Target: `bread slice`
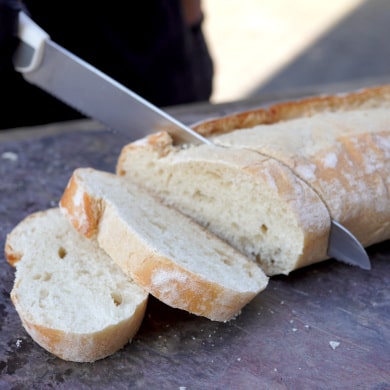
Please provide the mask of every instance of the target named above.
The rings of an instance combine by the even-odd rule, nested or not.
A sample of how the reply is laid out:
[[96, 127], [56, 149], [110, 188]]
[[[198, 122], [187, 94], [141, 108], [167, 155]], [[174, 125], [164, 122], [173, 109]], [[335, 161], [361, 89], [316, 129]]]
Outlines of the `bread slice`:
[[7, 236], [5, 250], [6, 257], [10, 264], [16, 267], [15, 281], [11, 294], [11, 298], [25, 329], [38, 344], [51, 353], [65, 360], [80, 362], [91, 362], [107, 357], [120, 349], [133, 338], [139, 328], [144, 316], [148, 295], [146, 291], [129, 279], [98, 245], [96, 241], [85, 238], [77, 232], [61, 213], [57, 207], [32, 214], [20, 222]]
[[165, 206], [140, 188], [114, 174], [89, 168], [80, 168], [75, 170], [61, 199], [60, 204], [61, 209], [78, 231], [89, 237], [96, 237], [99, 244], [121, 268], [127, 274], [150, 293], [168, 305], [217, 321], [226, 321], [237, 315], [242, 307], [266, 287], [268, 279], [258, 266], [230, 246], [175, 210]]
[[211, 138], [217, 146], [202, 145], [194, 146], [174, 146], [168, 134], [158, 133], [125, 146], [118, 159], [117, 174], [152, 191], [165, 202], [179, 209], [260, 263], [267, 275], [287, 274], [293, 270], [326, 259], [331, 219], [338, 221], [351, 231], [366, 246], [390, 238], [390, 121], [390, 86], [382, 86], [342, 95], [311, 98], [232, 115], [203, 123], [195, 127], [198, 132]]

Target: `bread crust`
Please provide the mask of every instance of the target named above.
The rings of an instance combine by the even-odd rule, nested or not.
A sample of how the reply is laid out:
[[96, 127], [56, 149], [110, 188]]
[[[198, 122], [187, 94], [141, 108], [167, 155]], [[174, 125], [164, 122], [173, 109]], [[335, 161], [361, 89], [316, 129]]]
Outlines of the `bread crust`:
[[[96, 238], [100, 245], [120, 267], [127, 274], [148, 292], [172, 307], [178, 308], [218, 321], [225, 321], [229, 320], [239, 313], [241, 309], [267, 285], [267, 279], [260, 269], [242, 255], [222, 242], [176, 211], [171, 210], [179, 225], [193, 226], [193, 232], [207, 238], [203, 244], [207, 246], [206, 240], [217, 243], [227, 252], [226, 257], [232, 257], [256, 277], [255, 286], [247, 290], [238, 287], [234, 289], [212, 278], [197, 273], [176, 261], [175, 255], [165, 256], [155, 245], [160, 238], [145, 239], [134, 222], [122, 217], [119, 208], [124, 207], [134, 207], [134, 201], [130, 196], [124, 200], [124, 204], [120, 205], [116, 202], [102, 189], [98, 190], [99, 186], [99, 178], [112, 180], [113, 185], [116, 180], [120, 187], [126, 187], [125, 181], [115, 175], [86, 168], [75, 170], [70, 180], [70, 184], [65, 190], [60, 202], [60, 207], [63, 212], [80, 232], [87, 235], [91, 231], [96, 232]], [[83, 203], [75, 204], [75, 187], [78, 193], [83, 193], [82, 199], [86, 200], [84, 210]], [[88, 178], [95, 173], [98, 175], [95, 180], [96, 186], [90, 184]], [[137, 195], [138, 199], [148, 196], [138, 188]], [[89, 207], [99, 207], [99, 213], [89, 213]], [[145, 225], [158, 223], [165, 224], [166, 221], [145, 221]], [[183, 241], [190, 241], [192, 237], [184, 235]], [[154, 203], [159, 204], [158, 200], [153, 198]], [[119, 186], [115, 186], [113, 191], [117, 191]], [[167, 225], [166, 229], [176, 229]], [[196, 254], [195, 259], [200, 256]]]
[[330, 112], [344, 110], [353, 110], [380, 106], [384, 100], [390, 101], [390, 85], [379, 85], [348, 93], [342, 93], [335, 95], [327, 95], [304, 98], [296, 101], [287, 101], [251, 110], [235, 113], [218, 118], [203, 121], [196, 124], [193, 129], [203, 136], [208, 137], [216, 136], [230, 132], [234, 130], [248, 128], [263, 124], [267, 125], [302, 117], [309, 117], [322, 112]]
[[71, 332], [67, 332], [59, 329], [48, 327], [36, 321], [28, 316], [19, 301], [17, 293], [13, 290], [11, 293], [11, 299], [18, 313], [24, 327], [27, 332], [37, 344], [52, 354], [64, 360], [83, 363], [91, 363], [110, 356], [122, 348], [131, 341], [140, 328], [146, 308], [146, 304], [138, 306], [131, 317], [121, 322], [96, 332], [83, 334]]

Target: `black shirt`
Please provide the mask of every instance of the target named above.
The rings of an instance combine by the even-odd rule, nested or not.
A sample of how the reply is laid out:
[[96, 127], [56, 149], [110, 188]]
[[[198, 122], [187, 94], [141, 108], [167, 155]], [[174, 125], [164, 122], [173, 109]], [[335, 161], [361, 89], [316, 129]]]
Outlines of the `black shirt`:
[[[126, 9], [122, 8], [123, 3], [78, 1], [57, 2], [53, 1], [25, 0], [25, 4], [32, 19], [50, 35], [51, 39], [158, 106], [166, 106], [208, 100], [212, 91], [213, 64], [201, 28], [201, 21], [196, 26], [187, 26], [184, 22], [179, 0], [146, 0], [130, 2]], [[19, 74], [11, 71], [0, 74], [2, 110], [0, 117], [0, 128], [18, 127], [79, 118], [80, 114], [39, 89], [25, 82]]]

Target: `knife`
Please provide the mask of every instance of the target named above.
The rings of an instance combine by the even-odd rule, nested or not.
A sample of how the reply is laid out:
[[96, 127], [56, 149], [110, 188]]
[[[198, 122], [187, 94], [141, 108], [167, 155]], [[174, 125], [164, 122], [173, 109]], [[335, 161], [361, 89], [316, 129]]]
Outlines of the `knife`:
[[172, 136], [175, 142], [180, 143], [190, 142], [211, 144], [211, 142], [153, 105], [141, 97], [57, 44], [50, 39], [49, 35], [27, 16], [24, 12], [20, 12], [18, 34], [20, 42], [14, 56], [14, 65], [16, 70], [22, 73], [24, 78], [29, 82], [36, 85], [80, 112], [99, 121], [114, 131], [125, 131], [131, 142], [153, 132], [165, 130]]
[[[167, 131], [177, 143], [207, 144], [214, 145], [211, 141], [205, 138], [155, 106], [135, 93], [51, 40], [48, 34], [29, 18], [22, 10], [19, 14], [19, 22], [18, 35], [20, 41], [14, 56], [14, 65], [16, 70], [20, 72], [27, 81], [39, 87], [87, 116], [97, 120], [116, 131], [125, 131], [132, 141], [142, 138], [151, 133], [163, 130]], [[365, 269], [371, 269], [369, 258], [364, 248], [352, 233], [337, 222], [332, 220], [328, 246], [328, 256], [350, 265], [355, 265]]]

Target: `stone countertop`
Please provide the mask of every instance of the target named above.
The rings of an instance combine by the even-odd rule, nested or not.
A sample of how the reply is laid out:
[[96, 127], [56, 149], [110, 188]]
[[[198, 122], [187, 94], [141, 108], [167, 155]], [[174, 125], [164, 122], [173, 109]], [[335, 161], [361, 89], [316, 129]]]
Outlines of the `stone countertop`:
[[[287, 276], [272, 277], [268, 288], [254, 299], [235, 320], [225, 323], [214, 322], [168, 307], [151, 297], [143, 324], [132, 342], [112, 356], [91, 364], [72, 363], [58, 359], [38, 346], [24, 330], [9, 297], [12, 286], [14, 270], [5, 260], [3, 250], [0, 257], [1, 294], [0, 299], [0, 389], [142, 389], [146, 388], [177, 389], [353, 389], [390, 389], [390, 293], [389, 286], [390, 264], [390, 242], [385, 242], [368, 248], [373, 270], [366, 271], [331, 260], [296, 271]], [[75, 168], [89, 166], [103, 170], [114, 171], [116, 160], [122, 146], [129, 142], [124, 135], [112, 133], [93, 121], [87, 120], [0, 132], [0, 245], [3, 249], [6, 235], [23, 218], [32, 212], [56, 206], [69, 177]], [[187, 124], [210, 117], [254, 107], [261, 104], [261, 100], [224, 105], [196, 105], [171, 109], [170, 113]]]

